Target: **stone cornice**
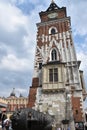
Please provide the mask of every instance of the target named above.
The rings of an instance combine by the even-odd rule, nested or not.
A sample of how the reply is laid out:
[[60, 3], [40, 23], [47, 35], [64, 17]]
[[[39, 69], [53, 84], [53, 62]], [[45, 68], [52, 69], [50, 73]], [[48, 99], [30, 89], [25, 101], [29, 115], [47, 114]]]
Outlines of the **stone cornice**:
[[65, 22], [65, 20], [68, 21], [66, 20], [70, 20], [70, 16], [68, 17], [62, 18], [60, 19], [52, 20], [44, 22], [39, 23], [35, 24], [38, 26], [36, 27], [48, 25], [56, 23], [58, 24], [58, 22]]

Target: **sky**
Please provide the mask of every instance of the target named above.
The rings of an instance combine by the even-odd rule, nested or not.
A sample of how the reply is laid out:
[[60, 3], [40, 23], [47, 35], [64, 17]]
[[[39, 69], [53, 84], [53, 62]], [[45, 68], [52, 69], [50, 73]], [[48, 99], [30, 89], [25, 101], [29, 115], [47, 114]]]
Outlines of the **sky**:
[[[39, 13], [39, 12], [44, 11], [48, 8], [51, 2], [51, 0], [42, 0], [44, 1], [38, 0], [0, 0], [0, 96], [8, 97], [12, 91], [13, 88], [15, 88], [15, 92], [18, 97], [20, 93], [24, 96], [28, 96], [29, 92], [29, 87], [31, 86], [32, 82], [32, 78], [34, 66], [34, 61], [36, 42], [36, 31], [37, 33], [36, 23], [40, 22]], [[55, 3], [60, 7], [66, 6], [67, 10], [67, 15], [71, 17], [71, 23], [73, 39], [74, 42], [77, 55], [77, 59], [81, 61], [81, 64], [80, 69], [84, 71], [84, 77], [86, 88], [87, 88], [87, 60], [87, 0], [78, 0], [55, 0]]]

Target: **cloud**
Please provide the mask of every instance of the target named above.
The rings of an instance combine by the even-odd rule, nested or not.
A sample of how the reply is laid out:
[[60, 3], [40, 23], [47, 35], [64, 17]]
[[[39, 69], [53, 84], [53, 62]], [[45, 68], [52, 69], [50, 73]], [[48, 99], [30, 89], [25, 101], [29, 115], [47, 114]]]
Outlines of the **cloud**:
[[79, 61], [80, 59], [81, 63], [80, 69], [83, 70], [87, 78], [87, 69], [86, 71], [87, 65], [87, 53], [83, 52], [85, 50], [78, 52], [77, 55]]
[[[31, 69], [32, 63], [28, 59], [23, 59], [23, 58], [22, 59], [18, 59], [15, 55], [12, 54], [10, 54], [4, 57], [3, 58], [0, 64], [0, 69], [2, 68], [2, 69], [13, 70], [13, 71], [25, 71]], [[31, 65], [30, 64], [31, 64]], [[30, 66], [29, 65], [30, 65]]]
[[20, 88], [26, 90], [24, 91], [23, 91], [22, 95], [24, 96], [28, 96], [28, 91], [29, 93], [28, 89], [29, 91], [29, 87], [31, 84], [32, 71], [33, 72], [32, 70], [27, 72], [25, 71], [19, 72], [15, 71], [11, 71], [3, 69], [1, 69], [0, 72], [0, 87], [2, 91], [0, 91], [0, 96], [3, 96], [8, 97], [12, 91], [13, 88], [15, 88], [15, 91]]
[[28, 94], [28, 87], [31, 83], [32, 75], [33, 61], [31, 56], [34, 50], [33, 47], [34, 49], [33, 43], [34, 45], [33, 39], [34, 39], [32, 34], [33, 30], [31, 33], [29, 29], [31, 26], [31, 22], [29, 18], [29, 16], [24, 15], [22, 11], [13, 4], [17, 1], [13, 1], [15, 2], [13, 3], [7, 0], [8, 1], [2, 0], [4, 1], [0, 1], [0, 17], [1, 15], [0, 24], [0, 88], [2, 88], [2, 91], [0, 91], [0, 95], [3, 96], [9, 96], [10, 92], [11, 91], [13, 87], [17, 89], [19, 88], [24, 89], [23, 94], [27, 96]]
[[[15, 93], [18, 95], [25, 93], [29, 91], [29, 88], [26, 89], [19, 87], [20, 88], [16, 88]], [[27, 94], [27, 96], [28, 96], [28, 95]]]
[[[74, 31], [75, 35], [86, 35], [87, 33], [87, 31], [85, 27], [87, 27], [87, 21], [86, 23], [87, 17], [87, 12], [86, 8], [87, 4], [87, 1], [81, 1], [77, 3], [76, 4], [75, 6], [73, 3], [71, 8], [72, 8], [71, 12], [72, 18], [73, 27], [75, 32]], [[76, 7], [77, 4], [77, 9]]]
[[81, 64], [80, 69], [84, 71], [85, 77], [86, 80], [87, 76], [87, 50], [86, 52], [87, 48], [87, 43], [85, 43], [87, 42], [83, 43], [76, 48], [77, 50], [77, 59], [81, 61]]
[[29, 37], [28, 27], [29, 21], [28, 17], [22, 14], [21, 10], [17, 8], [17, 7], [10, 4], [10, 3], [6, 3], [2, 2], [4, 3], [0, 3], [0, 17], [1, 15], [0, 24], [0, 44], [1, 48], [3, 46], [5, 46], [5, 50], [7, 46], [7, 53], [9, 49], [8, 49], [9, 47], [11, 52], [15, 52], [15, 55], [19, 55], [20, 53], [20, 57], [22, 55], [23, 57], [23, 53], [25, 55], [26, 50], [25, 52], [26, 47], [25, 44], [25, 40], [28, 36]]
[[[81, 61], [80, 70], [82, 70], [84, 75], [84, 80], [86, 89], [87, 91], [87, 79], [86, 81], [87, 77], [87, 38], [85, 35], [84, 40], [81, 40], [82, 38], [81, 39], [79, 38], [78, 42], [75, 43], [76, 47], [75, 45], [76, 49], [77, 55], [77, 60]], [[85, 107], [87, 106], [87, 99], [84, 104], [84, 108]]]
[[27, 17], [22, 14], [21, 10], [16, 7], [17, 6], [12, 5], [9, 3], [3, 3], [5, 2], [2, 3], [1, 1], [0, 6], [0, 17], [1, 15], [0, 25], [3, 29], [4, 27], [4, 31], [5, 30], [8, 32], [14, 32], [18, 30], [20, 26], [21, 27], [22, 25], [22, 27], [25, 26], [26, 28], [27, 22]]

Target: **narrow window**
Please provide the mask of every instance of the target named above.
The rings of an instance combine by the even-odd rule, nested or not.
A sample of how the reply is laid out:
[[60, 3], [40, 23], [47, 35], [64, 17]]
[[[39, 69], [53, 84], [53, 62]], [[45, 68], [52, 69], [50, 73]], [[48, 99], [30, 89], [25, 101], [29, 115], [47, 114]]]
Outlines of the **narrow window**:
[[53, 49], [51, 55], [53, 61], [57, 60], [57, 54], [55, 49]]
[[42, 63], [39, 63], [39, 69], [43, 68], [42, 67]]
[[78, 114], [78, 110], [76, 110], [76, 114]]
[[52, 82], [53, 82], [53, 69], [49, 69], [49, 81]]
[[54, 68], [54, 82], [57, 82], [58, 80], [58, 69], [56, 68]]
[[58, 68], [53, 68], [55, 69], [49, 69], [49, 82], [57, 82], [58, 80]]

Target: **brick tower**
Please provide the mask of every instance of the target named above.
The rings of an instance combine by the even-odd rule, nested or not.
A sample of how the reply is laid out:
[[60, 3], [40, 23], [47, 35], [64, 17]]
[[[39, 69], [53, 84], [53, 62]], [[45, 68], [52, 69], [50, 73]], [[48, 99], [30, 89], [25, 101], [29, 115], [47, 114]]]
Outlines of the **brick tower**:
[[83, 77], [83, 71], [80, 71], [79, 68], [81, 62], [77, 60], [76, 53], [72, 37], [71, 24], [70, 17], [67, 16], [66, 7], [62, 7], [62, 8], [58, 7], [54, 1], [53, 0], [46, 11], [41, 11], [39, 14], [41, 22], [37, 24], [37, 41], [35, 57], [34, 68], [34, 74], [32, 80], [32, 85], [30, 88], [29, 95], [28, 106], [34, 109], [44, 113], [48, 113], [54, 117], [54, 126], [58, 127], [67, 128], [69, 124], [72, 130], [76, 129], [75, 128], [75, 123], [82, 123], [84, 122], [83, 103], [84, 99], [85, 101], [85, 94], [86, 92]]

